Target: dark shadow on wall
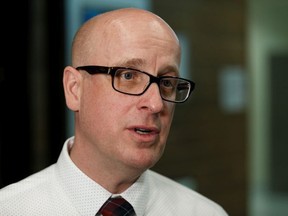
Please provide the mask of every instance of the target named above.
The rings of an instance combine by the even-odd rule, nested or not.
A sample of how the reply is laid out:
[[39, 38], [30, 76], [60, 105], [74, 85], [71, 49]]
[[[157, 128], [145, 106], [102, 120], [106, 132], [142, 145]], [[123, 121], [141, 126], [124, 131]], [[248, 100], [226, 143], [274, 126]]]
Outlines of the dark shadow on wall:
[[[35, 117], [31, 110], [31, 102], [38, 99], [32, 96], [31, 92], [30, 79], [31, 71], [29, 66], [35, 57], [30, 55], [34, 41], [31, 40], [31, 31], [33, 28], [31, 20], [32, 14], [36, 12], [31, 10], [33, 2], [32, 0], [28, 0], [15, 3], [8, 1], [1, 1], [1, 9], [8, 13], [1, 13], [1, 50], [2, 54], [0, 60], [0, 111], [1, 115], [0, 120], [0, 188], [6, 185], [19, 180], [36, 171], [34, 164], [36, 164], [33, 146], [38, 146], [33, 143], [35, 132], [35, 126], [31, 120]], [[45, 132], [47, 134], [45, 142], [48, 143], [45, 162], [40, 168], [47, 166], [56, 160], [64, 141], [65, 132], [64, 128], [65, 120], [65, 112], [64, 99], [61, 81], [64, 62], [64, 48], [63, 44], [64, 32], [63, 22], [64, 18], [63, 9], [63, 1], [52, 2], [47, 0], [45, 10], [46, 22], [42, 24], [47, 34], [46, 35], [45, 45], [47, 49], [43, 51], [46, 58], [44, 67], [46, 67], [48, 78], [45, 84], [47, 94], [42, 99], [45, 103], [47, 107], [43, 117], [48, 120]]]

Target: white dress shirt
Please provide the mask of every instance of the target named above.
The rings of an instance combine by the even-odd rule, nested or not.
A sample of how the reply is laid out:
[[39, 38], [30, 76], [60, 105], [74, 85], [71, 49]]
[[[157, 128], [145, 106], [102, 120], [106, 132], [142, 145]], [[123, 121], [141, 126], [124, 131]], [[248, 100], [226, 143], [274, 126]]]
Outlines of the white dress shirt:
[[[16, 183], [6, 186], [0, 190], [0, 216], [81, 216], [94, 216], [105, 202], [112, 194], [87, 176], [73, 163], [69, 156], [69, 150], [73, 144], [74, 138], [70, 137], [65, 143], [57, 162], [43, 170], [28, 177]], [[138, 216], [221, 216], [227, 216], [226, 212], [219, 205], [196, 192], [174, 181], [151, 170], [146, 170], [134, 184], [120, 195], [132, 204]]]

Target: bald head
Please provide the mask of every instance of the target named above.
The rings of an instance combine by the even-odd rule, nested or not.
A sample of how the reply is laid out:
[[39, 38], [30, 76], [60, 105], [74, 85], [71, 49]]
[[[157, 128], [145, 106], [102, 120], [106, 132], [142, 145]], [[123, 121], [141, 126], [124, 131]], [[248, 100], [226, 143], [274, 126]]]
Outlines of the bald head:
[[142, 9], [134, 8], [124, 8], [101, 14], [90, 19], [85, 23], [81, 27], [76, 34], [73, 41], [72, 50], [72, 62], [73, 66], [92, 64], [97, 54], [98, 55], [108, 55], [106, 51], [113, 49], [113, 46], [117, 45], [117, 40], [121, 40], [123, 38], [131, 40], [136, 40], [138, 36], [144, 39], [153, 36], [152, 34], [156, 34], [159, 40], [162, 37], [179, 47], [179, 59], [180, 57], [180, 49], [179, 42], [176, 35], [169, 25], [161, 18], [153, 13]]

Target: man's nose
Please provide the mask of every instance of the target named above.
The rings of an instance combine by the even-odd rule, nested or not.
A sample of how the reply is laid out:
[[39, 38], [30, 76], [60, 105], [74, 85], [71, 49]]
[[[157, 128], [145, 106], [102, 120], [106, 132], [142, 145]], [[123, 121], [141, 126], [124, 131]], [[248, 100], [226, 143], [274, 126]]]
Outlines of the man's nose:
[[139, 103], [139, 108], [143, 109], [147, 109], [153, 113], [158, 113], [162, 111], [164, 107], [164, 102], [161, 96], [160, 90], [158, 85], [156, 84], [158, 83], [152, 83], [143, 95], [139, 96], [141, 97], [141, 99]]

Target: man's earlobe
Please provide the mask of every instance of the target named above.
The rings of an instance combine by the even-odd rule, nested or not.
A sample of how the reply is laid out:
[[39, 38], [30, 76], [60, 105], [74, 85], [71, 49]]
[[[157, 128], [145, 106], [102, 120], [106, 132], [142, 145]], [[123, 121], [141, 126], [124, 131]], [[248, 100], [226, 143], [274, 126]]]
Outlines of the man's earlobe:
[[73, 111], [78, 111], [80, 102], [80, 94], [81, 90], [80, 86], [81, 82], [81, 75], [79, 71], [74, 68], [70, 66], [66, 66], [63, 73], [63, 83], [65, 98], [67, 107]]

